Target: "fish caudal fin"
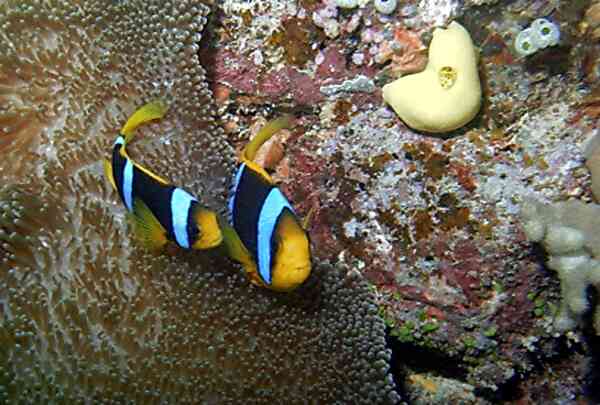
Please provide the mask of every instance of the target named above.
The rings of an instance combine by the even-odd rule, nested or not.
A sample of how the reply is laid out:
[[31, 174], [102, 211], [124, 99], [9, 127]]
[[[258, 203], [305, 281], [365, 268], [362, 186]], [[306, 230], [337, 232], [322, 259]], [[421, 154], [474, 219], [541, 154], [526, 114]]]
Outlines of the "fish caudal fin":
[[135, 198], [133, 208], [133, 216], [135, 227], [135, 231], [136, 235], [147, 248], [153, 251], [159, 250], [167, 243], [166, 232], [165, 230], [158, 220], [144, 202], [138, 198]]
[[168, 107], [166, 103], [161, 100], [155, 100], [144, 105], [134, 112], [129, 118], [121, 130], [121, 134], [125, 136], [125, 144], [129, 142], [133, 136], [133, 131], [139, 126], [149, 121], [161, 118], [166, 114]]
[[244, 149], [241, 156], [242, 161], [247, 162], [253, 161], [260, 146], [280, 130], [283, 129], [290, 128], [293, 120], [293, 116], [287, 114], [269, 122], [263, 127], [259, 131], [251, 141], [247, 145]]
[[111, 162], [110, 162], [106, 159], [104, 159], [103, 162], [104, 171], [106, 178], [107, 178], [114, 189], [115, 190], [117, 190], [116, 184], [113, 175], [113, 170]]

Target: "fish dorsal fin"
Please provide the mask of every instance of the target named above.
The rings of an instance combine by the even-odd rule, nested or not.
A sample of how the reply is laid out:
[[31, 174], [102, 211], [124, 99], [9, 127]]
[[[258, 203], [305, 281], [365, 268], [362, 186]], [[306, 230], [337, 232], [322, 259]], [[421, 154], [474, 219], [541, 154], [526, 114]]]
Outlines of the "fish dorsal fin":
[[274, 182], [272, 178], [262, 167], [255, 163], [256, 162], [250, 161], [242, 160], [244, 164], [245, 164], [247, 168], [253, 171], [260, 176], [269, 184], [274, 184]]
[[167, 242], [166, 231], [155, 216], [144, 202], [140, 198], [135, 198], [133, 206], [133, 215], [136, 235], [147, 248], [154, 251], [160, 250]]
[[135, 162], [130, 156], [127, 151], [125, 145], [123, 144], [120, 149], [119, 152], [122, 157], [128, 160], [138, 169], [157, 181], [163, 185], [169, 185], [170, 183], [168, 180], [154, 173], [148, 169]]
[[169, 186], [170, 182], [164, 178], [154, 173], [130, 159], [136, 168], [143, 172], [158, 182], [165, 186]]
[[170, 185], [169, 181], [162, 177], [152, 172], [134, 161], [129, 155], [126, 148], [127, 143], [132, 139], [134, 130], [140, 125], [151, 120], [161, 118], [167, 112], [167, 105], [160, 100], [156, 100], [143, 106], [133, 113], [121, 130], [121, 134], [125, 137], [124, 142], [121, 146], [119, 152], [123, 158], [130, 160], [136, 168], [143, 172], [163, 185]]
[[168, 107], [166, 103], [161, 100], [155, 100], [146, 104], [134, 112], [130, 117], [122, 128], [121, 133], [125, 138], [124, 140], [126, 145], [130, 141], [133, 136], [133, 131], [139, 126], [152, 120], [161, 118], [166, 114]]

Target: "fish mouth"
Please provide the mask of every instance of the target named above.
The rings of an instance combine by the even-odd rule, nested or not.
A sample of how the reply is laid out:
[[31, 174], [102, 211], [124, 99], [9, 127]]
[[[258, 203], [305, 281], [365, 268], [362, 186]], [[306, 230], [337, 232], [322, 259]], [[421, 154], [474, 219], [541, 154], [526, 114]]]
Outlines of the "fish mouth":
[[309, 277], [311, 273], [311, 266], [309, 265], [307, 266], [295, 267], [289, 271], [294, 276], [287, 280], [285, 284], [276, 288], [277, 291], [286, 292], [290, 292], [296, 289], [302, 285]]

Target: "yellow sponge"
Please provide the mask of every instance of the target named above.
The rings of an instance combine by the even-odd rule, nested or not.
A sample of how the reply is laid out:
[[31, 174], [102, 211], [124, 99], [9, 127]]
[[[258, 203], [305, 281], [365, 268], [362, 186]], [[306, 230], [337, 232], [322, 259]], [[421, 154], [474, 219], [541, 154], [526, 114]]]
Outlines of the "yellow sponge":
[[464, 125], [474, 118], [481, 106], [481, 87], [477, 67], [477, 54], [470, 36], [466, 29], [456, 22], [452, 22], [447, 29], [437, 28], [434, 32], [430, 47], [428, 64], [424, 71], [403, 77], [383, 87], [383, 97], [407, 125], [415, 129], [435, 133], [451, 131]]

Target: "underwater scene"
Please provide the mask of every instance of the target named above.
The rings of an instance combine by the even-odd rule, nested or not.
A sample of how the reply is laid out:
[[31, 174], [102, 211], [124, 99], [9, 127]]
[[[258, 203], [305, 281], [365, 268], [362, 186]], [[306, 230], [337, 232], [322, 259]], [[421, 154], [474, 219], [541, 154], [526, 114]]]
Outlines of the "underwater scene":
[[0, 5], [0, 404], [599, 404], [600, 395], [600, 0], [563, 0], [1, 0]]

